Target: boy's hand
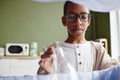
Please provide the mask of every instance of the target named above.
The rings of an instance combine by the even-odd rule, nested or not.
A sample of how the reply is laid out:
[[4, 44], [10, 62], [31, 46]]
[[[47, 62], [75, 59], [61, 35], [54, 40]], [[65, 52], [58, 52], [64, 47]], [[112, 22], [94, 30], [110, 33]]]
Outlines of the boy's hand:
[[39, 62], [40, 67], [47, 73], [52, 73], [52, 71], [53, 71], [51, 66], [53, 61], [53, 55], [55, 52], [54, 48], [52, 47], [50, 48], [48, 48], [46, 52], [45, 50], [45, 52], [42, 56], [41, 54], [41, 60]]

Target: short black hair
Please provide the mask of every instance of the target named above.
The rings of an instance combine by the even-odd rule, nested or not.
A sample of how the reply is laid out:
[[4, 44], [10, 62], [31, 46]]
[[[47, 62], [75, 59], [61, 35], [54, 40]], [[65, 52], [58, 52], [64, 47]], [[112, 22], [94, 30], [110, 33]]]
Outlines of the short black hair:
[[[66, 12], [68, 8], [69, 4], [75, 3], [71, 1], [65, 1], [64, 6], [63, 14], [65, 17], [66, 13]], [[89, 11], [90, 13], [90, 10]]]
[[70, 1], [66, 1], [64, 4], [64, 11], [63, 12], [65, 17], [67, 9], [69, 4], [74, 3]]

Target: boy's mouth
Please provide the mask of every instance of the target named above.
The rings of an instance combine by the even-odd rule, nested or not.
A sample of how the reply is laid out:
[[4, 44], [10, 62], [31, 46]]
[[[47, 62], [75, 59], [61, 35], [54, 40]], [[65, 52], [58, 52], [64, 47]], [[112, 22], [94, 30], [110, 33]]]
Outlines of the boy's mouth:
[[79, 31], [83, 31], [84, 30], [79, 28], [75, 28], [71, 31], [75, 32]]

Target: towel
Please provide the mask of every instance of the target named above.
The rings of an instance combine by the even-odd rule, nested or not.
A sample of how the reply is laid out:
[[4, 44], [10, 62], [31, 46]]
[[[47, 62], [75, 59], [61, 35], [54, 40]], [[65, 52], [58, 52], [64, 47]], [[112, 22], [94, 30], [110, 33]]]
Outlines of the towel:
[[[115, 66], [114, 67], [102, 70], [95, 71], [91, 72], [80, 72], [76, 73], [77, 79], [75, 80], [120, 80], [120, 64]], [[41, 75], [32, 75], [18, 76], [0, 76], [0, 80], [73, 80], [73, 78], [71, 78], [72, 74], [70, 73], [58, 73], [60, 74], [55, 74]]]
[[[75, 2], [76, 3], [85, 5], [90, 9], [93, 11], [100, 12], [109, 12], [115, 10], [119, 10], [120, 9], [120, 5], [118, 4], [120, 4], [120, 0], [69, 0]], [[43, 2], [63, 2], [67, 0], [34, 0], [32, 1]]]

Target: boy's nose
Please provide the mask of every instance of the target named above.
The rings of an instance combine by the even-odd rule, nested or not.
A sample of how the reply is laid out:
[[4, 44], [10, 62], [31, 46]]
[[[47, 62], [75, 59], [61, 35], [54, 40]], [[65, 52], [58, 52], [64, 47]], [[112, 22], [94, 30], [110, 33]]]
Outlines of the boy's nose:
[[81, 24], [82, 22], [80, 18], [81, 17], [77, 17], [76, 21], [74, 21], [78, 24]]

